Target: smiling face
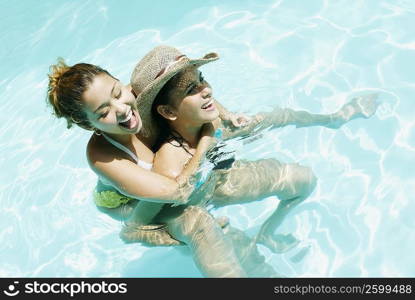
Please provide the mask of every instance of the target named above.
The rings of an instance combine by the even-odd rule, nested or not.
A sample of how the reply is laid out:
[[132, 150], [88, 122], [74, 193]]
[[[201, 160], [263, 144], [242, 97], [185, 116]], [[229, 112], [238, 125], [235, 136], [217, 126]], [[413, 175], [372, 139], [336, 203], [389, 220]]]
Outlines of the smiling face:
[[161, 106], [158, 110], [163, 116], [171, 121], [185, 123], [189, 125], [198, 126], [212, 121], [218, 118], [219, 114], [212, 97], [212, 90], [208, 82], [204, 80], [201, 72], [195, 67], [190, 67], [175, 75], [168, 83], [169, 90], [167, 94], [169, 100], [167, 105], [168, 109], [167, 111]]
[[84, 105], [84, 110], [90, 123], [94, 128], [106, 133], [119, 135], [126, 134], [134, 134], [139, 132], [142, 126], [141, 119], [136, 106], [135, 97], [130, 88], [124, 85], [118, 80], [106, 74], [100, 74], [95, 76], [92, 82], [86, 91], [82, 94], [82, 98]]

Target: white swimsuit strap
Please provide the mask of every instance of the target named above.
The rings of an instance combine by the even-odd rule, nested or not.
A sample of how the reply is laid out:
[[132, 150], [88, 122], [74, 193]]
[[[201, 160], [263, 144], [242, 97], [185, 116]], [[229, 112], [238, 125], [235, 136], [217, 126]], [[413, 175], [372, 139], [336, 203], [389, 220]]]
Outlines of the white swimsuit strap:
[[139, 166], [147, 170], [151, 170], [153, 165], [152, 163], [149, 163], [142, 160], [139, 160], [138, 163]]
[[107, 134], [102, 133], [102, 134], [106, 140], [119, 149], [125, 152], [130, 155], [137, 164], [139, 163], [139, 159], [138, 158], [133, 152], [123, 145], [106, 135]]

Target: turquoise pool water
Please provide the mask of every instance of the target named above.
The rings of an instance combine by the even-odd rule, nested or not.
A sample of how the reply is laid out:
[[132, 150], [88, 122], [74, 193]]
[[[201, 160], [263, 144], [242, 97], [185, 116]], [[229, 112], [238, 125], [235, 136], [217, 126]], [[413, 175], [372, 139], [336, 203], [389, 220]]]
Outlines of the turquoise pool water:
[[[356, 120], [337, 130], [316, 127], [297, 129], [293, 126], [266, 132], [264, 137], [242, 148], [238, 157], [254, 159], [271, 157], [290, 162], [295, 161], [312, 168], [319, 179], [315, 192], [284, 221], [281, 231], [294, 233], [301, 241], [297, 247], [285, 254], [273, 254], [263, 246], [259, 248], [273, 267], [285, 276], [307, 277], [415, 276], [415, 261], [413, 257], [415, 220], [415, 127], [414, 114], [415, 74], [415, 23], [415, 5], [413, 1], [299, 1], [132, 1], [42, 1], [26, 0], [17, 2], [0, 1], [0, 52], [2, 71], [0, 77], [0, 175], [0, 276], [62, 276], [201, 277], [185, 250], [170, 248], [147, 248], [137, 245], [125, 245], [117, 238], [121, 224], [98, 212], [92, 204], [91, 193], [97, 179], [85, 161], [85, 145], [90, 135], [79, 129], [67, 130], [63, 121], [54, 119], [45, 104], [48, 66], [62, 55], [70, 65], [82, 61], [99, 64], [127, 83], [134, 64], [150, 49], [161, 43], [173, 45], [194, 58], [213, 50], [221, 54], [221, 60], [204, 68], [204, 74], [213, 86], [216, 98], [231, 110], [252, 113], [270, 109], [275, 105], [326, 113], [336, 110], [352, 95], [367, 91], [380, 93], [382, 104], [375, 116], [368, 120]], [[216, 215], [228, 215], [234, 226], [253, 234], [276, 206], [276, 199], [268, 198], [260, 202], [225, 208], [212, 212]]]

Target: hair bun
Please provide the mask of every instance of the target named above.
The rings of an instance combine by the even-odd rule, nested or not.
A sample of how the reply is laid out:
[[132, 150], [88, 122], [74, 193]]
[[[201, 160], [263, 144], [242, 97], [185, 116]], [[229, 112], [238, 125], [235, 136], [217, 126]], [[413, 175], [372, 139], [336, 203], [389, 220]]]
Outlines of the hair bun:
[[65, 72], [69, 70], [69, 66], [65, 64], [63, 58], [58, 58], [58, 60], [56, 64], [50, 66], [50, 73], [48, 74], [49, 80], [49, 91], [55, 91], [59, 83], [59, 81], [61, 77]]
[[55, 114], [59, 117], [61, 116], [61, 112], [59, 108], [59, 106], [57, 94], [57, 88], [58, 90], [60, 80], [63, 74], [71, 68], [65, 63], [63, 58], [59, 57], [56, 64], [50, 66], [48, 77], [49, 78], [48, 91], [48, 98], [49, 102], [55, 110]]

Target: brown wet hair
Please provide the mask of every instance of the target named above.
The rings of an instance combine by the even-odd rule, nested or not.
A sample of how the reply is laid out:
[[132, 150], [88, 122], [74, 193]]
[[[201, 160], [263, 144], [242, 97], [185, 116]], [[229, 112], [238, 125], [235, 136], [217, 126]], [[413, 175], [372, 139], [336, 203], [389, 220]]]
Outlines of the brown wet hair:
[[174, 79], [177, 74], [176, 74], [162, 87], [160, 91], [157, 95], [153, 103], [151, 111], [153, 117], [155, 122], [154, 123], [157, 127], [161, 129], [154, 145], [151, 149], [155, 152], [157, 152], [163, 144], [171, 135], [171, 129], [169, 124], [167, 120], [161, 115], [157, 112], [157, 107], [161, 105], [171, 105], [171, 100], [169, 92], [174, 86]]
[[74, 123], [87, 130], [92, 130], [94, 129], [88, 120], [86, 113], [84, 112], [83, 105], [82, 95], [88, 88], [96, 76], [102, 74], [106, 74], [114, 78], [109, 72], [96, 65], [84, 63], [79, 63], [69, 67], [62, 58], [59, 58], [56, 64], [50, 66], [50, 71], [48, 75], [49, 81], [47, 95], [47, 101], [52, 107], [54, 111], [54, 115], [59, 118], [64, 117], [67, 122], [67, 129], [71, 128]]

